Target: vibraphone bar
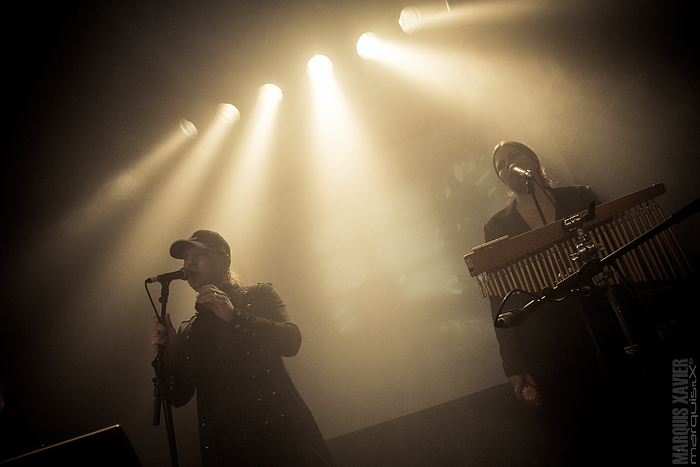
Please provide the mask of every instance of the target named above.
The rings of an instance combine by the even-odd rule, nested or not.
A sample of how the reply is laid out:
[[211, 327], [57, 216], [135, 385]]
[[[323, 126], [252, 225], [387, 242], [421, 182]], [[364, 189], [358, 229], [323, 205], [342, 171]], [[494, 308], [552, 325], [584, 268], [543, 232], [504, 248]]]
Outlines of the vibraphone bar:
[[[470, 274], [475, 277], [482, 296], [504, 296], [513, 289], [519, 289], [534, 293], [540, 292], [546, 287], [552, 287], [578, 271], [584, 262], [572, 259], [576, 252], [577, 236], [565, 230], [563, 222], [559, 221], [512, 238], [504, 237], [476, 247], [465, 258]], [[664, 184], [658, 184], [596, 207], [594, 219], [582, 224], [582, 229], [599, 248], [598, 255], [602, 257], [620, 248], [664, 221], [665, 217], [655, 198], [666, 192]], [[672, 231], [667, 229], [616, 260], [616, 267], [630, 282], [642, 282], [681, 279], [693, 275], [692, 269]], [[614, 281], [619, 282], [619, 278], [615, 277]]]

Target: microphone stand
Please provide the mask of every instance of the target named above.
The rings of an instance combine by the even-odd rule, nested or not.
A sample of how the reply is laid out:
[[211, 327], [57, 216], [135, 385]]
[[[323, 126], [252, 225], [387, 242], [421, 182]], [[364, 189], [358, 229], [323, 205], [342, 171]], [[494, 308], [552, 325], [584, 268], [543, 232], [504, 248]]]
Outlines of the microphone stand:
[[[154, 387], [154, 401], [153, 426], [160, 426], [161, 410], [161, 404], [164, 409], [167, 435], [168, 436], [171, 460], [173, 467], [179, 467], [174, 429], [172, 418], [172, 411], [170, 403], [164, 395], [163, 389], [164, 369], [164, 349], [160, 345], [158, 353], [155, 359], [152, 363], [156, 375], [153, 379]], [[165, 324], [165, 318], [170, 282], [166, 280], [161, 281], [161, 296], [159, 300], [161, 304], [161, 313], [158, 317], [161, 324]]]
[[526, 185], [528, 193], [531, 195], [537, 210], [544, 226], [547, 224], [546, 219], [544, 215], [538, 200], [535, 193], [535, 188], [532, 182], [533, 178], [529, 175], [526, 179]]
[[[659, 224], [630, 242], [602, 258], [593, 258], [592, 253], [596, 248], [589, 242], [579, 244], [574, 259], [585, 259], [584, 263], [578, 271], [560, 282], [555, 287], [544, 289], [540, 297], [525, 305], [523, 312], [535, 311], [540, 306], [540, 302], [549, 300], [562, 301], [571, 296], [578, 296], [587, 287], [583, 284], [592, 283], [594, 277], [600, 275], [608, 281], [613, 277], [604, 271], [605, 266], [612, 264], [622, 256], [658, 234], [674, 225], [683, 221], [700, 210], [700, 198], [681, 209]], [[639, 356], [639, 347], [627, 321], [620, 307], [612, 288], [608, 286], [606, 290], [608, 299], [624, 334], [627, 344], [624, 350], [627, 355], [635, 358]], [[577, 229], [579, 241], [585, 240], [582, 228], [583, 223], [594, 218], [594, 203], [590, 202], [588, 214], [583, 218], [575, 216], [563, 220], [563, 226], [569, 230]]]

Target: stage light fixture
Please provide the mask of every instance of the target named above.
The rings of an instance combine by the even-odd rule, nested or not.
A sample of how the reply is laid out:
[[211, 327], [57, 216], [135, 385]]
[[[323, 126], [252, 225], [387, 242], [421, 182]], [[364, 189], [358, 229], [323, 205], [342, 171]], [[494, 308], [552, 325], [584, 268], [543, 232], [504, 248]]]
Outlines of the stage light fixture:
[[358, 40], [356, 46], [357, 52], [362, 58], [367, 60], [375, 58], [380, 52], [381, 48], [381, 40], [376, 34], [371, 32], [368, 32], [363, 34]]
[[452, 11], [448, 1], [442, 2], [433, 2], [422, 4], [418, 7], [412, 6], [407, 6], [401, 11], [399, 19], [399, 24], [402, 30], [408, 34], [413, 34], [424, 26], [433, 27], [441, 24], [445, 19], [449, 18]]
[[420, 29], [421, 21], [421, 16], [420, 12], [417, 8], [412, 6], [408, 6], [403, 9], [400, 14], [399, 23], [400, 26], [403, 31], [408, 34], [412, 34]]
[[186, 119], [180, 119], [180, 128], [187, 137], [193, 139], [197, 138], [198, 134], [198, 130], [194, 124]]
[[240, 120], [240, 113], [238, 109], [231, 104], [223, 103], [218, 106], [217, 114], [220, 120], [226, 123], [230, 124]]
[[324, 79], [330, 77], [332, 70], [333, 66], [331, 60], [327, 56], [323, 55], [316, 55], [307, 62], [307, 71], [312, 78], [317, 79]]
[[259, 89], [258, 98], [260, 102], [264, 105], [269, 107], [273, 107], [277, 105], [281, 102], [283, 98], [283, 94], [280, 88], [273, 84], [268, 83], [263, 85]]

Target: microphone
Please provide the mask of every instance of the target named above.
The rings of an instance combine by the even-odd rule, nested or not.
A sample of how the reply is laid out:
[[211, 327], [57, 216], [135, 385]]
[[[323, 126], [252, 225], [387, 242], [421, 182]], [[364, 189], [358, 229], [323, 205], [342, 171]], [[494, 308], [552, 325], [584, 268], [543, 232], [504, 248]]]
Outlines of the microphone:
[[177, 271], [167, 273], [146, 279], [146, 283], [151, 283], [155, 282], [168, 283], [174, 280], [186, 280], [189, 278], [190, 274], [189, 270], [184, 267]]
[[539, 308], [540, 304], [540, 300], [538, 299], [530, 302], [523, 307], [512, 309], [499, 315], [494, 324], [495, 327], [502, 329], [513, 327], [519, 325], [531, 316], [532, 312]]
[[514, 175], [522, 176], [526, 178], [532, 178], [532, 174], [530, 170], [526, 170], [519, 167], [515, 164], [511, 164], [509, 167], [509, 171]]

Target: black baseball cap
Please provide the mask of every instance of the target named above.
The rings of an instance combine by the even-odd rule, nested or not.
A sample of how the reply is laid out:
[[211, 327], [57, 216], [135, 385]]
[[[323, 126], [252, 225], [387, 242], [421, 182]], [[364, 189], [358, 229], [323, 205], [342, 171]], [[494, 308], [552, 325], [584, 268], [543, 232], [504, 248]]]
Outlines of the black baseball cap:
[[192, 234], [190, 238], [186, 239], [177, 240], [171, 245], [170, 250], [171, 256], [177, 259], [183, 259], [183, 251], [186, 245], [192, 245], [201, 248], [216, 251], [230, 256], [230, 249], [229, 245], [223, 237], [219, 233], [209, 230], [198, 230]]

